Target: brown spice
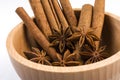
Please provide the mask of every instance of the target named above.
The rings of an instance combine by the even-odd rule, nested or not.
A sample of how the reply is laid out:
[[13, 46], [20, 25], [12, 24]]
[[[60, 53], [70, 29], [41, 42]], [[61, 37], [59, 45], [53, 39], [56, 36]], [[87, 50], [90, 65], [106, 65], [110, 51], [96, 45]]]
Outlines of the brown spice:
[[71, 54], [69, 50], [66, 50], [62, 58], [62, 55], [58, 54], [57, 53], [58, 60], [59, 58], [58, 62], [53, 62], [52, 65], [55, 66], [63, 66], [61, 67], [70, 66], [77, 66], [82, 64], [78, 61], [73, 60], [75, 59], [76, 54]]
[[75, 59], [75, 60], [81, 62], [79, 63], [83, 64], [83, 59], [82, 61], [80, 53], [81, 49], [78, 43], [76, 44], [75, 45], [75, 49], [72, 54], [76, 54]]
[[53, 5], [57, 14], [58, 17], [61, 24], [62, 27], [63, 25], [63, 30], [64, 30], [69, 26], [67, 21], [64, 15], [58, 2], [58, 0], [52, 0]]
[[40, 0], [29, 0], [30, 3], [35, 16], [36, 21], [39, 28], [44, 34], [46, 37], [47, 37], [52, 34], [51, 30], [49, 25], [45, 14], [42, 6]]
[[89, 44], [94, 48], [96, 48], [96, 46], [94, 42], [95, 41], [99, 41], [100, 40], [94, 33], [93, 35], [93, 30], [88, 29], [90, 30], [85, 34], [84, 33], [83, 31], [85, 30], [80, 30], [76, 32], [73, 33], [72, 36], [67, 39], [69, 41], [77, 41], [75, 42], [79, 41], [79, 43], [78, 43], [80, 48], [82, 48], [82, 47], [85, 43]]
[[93, 30], [91, 30], [90, 25], [91, 27], [92, 13], [92, 6], [88, 4], [85, 4], [82, 8], [79, 21], [77, 29], [77, 31], [72, 34], [72, 36], [67, 40], [71, 40], [71, 41], [75, 40], [79, 40], [79, 43], [80, 49], [86, 41], [92, 46], [95, 47], [95, 45], [94, 41], [99, 40], [95, 34], [93, 34]]
[[[29, 44], [30, 48], [33, 47], [39, 47], [39, 46], [33, 36], [29, 30], [25, 28], [25, 30], [26, 38]], [[25, 24], [24, 26], [26, 27]]]
[[[104, 21], [104, 18], [105, 14], [104, 16], [105, 4], [105, 0], [95, 0], [95, 2], [93, 10], [93, 17], [92, 24], [92, 28], [96, 28], [96, 31], [95, 29], [94, 34], [97, 34], [95, 35], [99, 38], [101, 38], [101, 35]], [[97, 41], [96, 44], [97, 48], [99, 48], [99, 45], [100, 41]]]
[[[69, 0], [59, 0], [63, 9], [65, 16], [67, 20], [71, 27], [72, 28], [70, 29], [75, 29], [73, 28], [77, 26], [77, 20], [75, 15], [74, 10], [73, 10]], [[75, 30], [73, 30], [73, 31], [74, 31]]]
[[[83, 5], [80, 16], [78, 26], [79, 30], [81, 27], [82, 31], [83, 32], [81, 32], [83, 36], [81, 36], [79, 42], [81, 48], [83, 44], [85, 41], [84, 35], [85, 36], [86, 36], [86, 40], [91, 44], [94, 46], [96, 46], [94, 44], [94, 40], [93, 42], [92, 38], [89, 38], [91, 37], [86, 35], [88, 32], [89, 34], [88, 30], [90, 29], [92, 18], [92, 5], [88, 4], [84, 4], [86, 5]], [[82, 45], [81, 46], [81, 44], [82, 44]]]
[[56, 22], [58, 26], [59, 29], [61, 26], [60, 22], [58, 18], [57, 14], [53, 5], [52, 0], [48, 0], [52, 11], [55, 18]]
[[28, 30], [29, 29], [30, 30], [34, 38], [38, 43], [48, 54], [55, 62], [57, 59], [56, 53], [57, 55], [57, 53], [54, 48], [50, 47], [49, 48], [50, 44], [46, 38], [43, 34], [38, 28], [33, 21], [22, 7], [18, 7], [16, 10], [16, 12], [19, 16], [24, 22]]
[[49, 39], [51, 43], [51, 47], [54, 47], [58, 49], [59, 53], [61, 53], [61, 54], [68, 48], [72, 50], [74, 49], [74, 47], [72, 43], [70, 42], [72, 41], [67, 41], [67, 37], [68, 38], [72, 35], [71, 32], [70, 28], [69, 27], [65, 29], [67, 30], [63, 30], [63, 29], [62, 27], [60, 31], [53, 30], [53, 33], [50, 37], [49, 35]]
[[85, 49], [87, 50], [82, 52], [79, 54], [85, 58], [86, 57], [88, 57], [87, 61], [85, 61], [85, 64], [88, 64], [97, 62], [107, 58], [110, 56], [105, 50], [106, 48], [106, 46], [103, 46], [96, 50], [97, 49], [92, 49], [90, 46], [86, 45], [85, 44], [84, 49]]
[[83, 28], [84, 30], [85, 35], [86, 34], [90, 28], [91, 27], [92, 15], [92, 11], [93, 9], [92, 5], [88, 4], [86, 4], [82, 6], [81, 12], [78, 24], [78, 28]]
[[44, 10], [50, 25], [51, 29], [54, 29], [59, 31], [59, 26], [58, 26], [55, 18], [51, 8], [48, 0], [40, 0], [43, 6], [43, 8]]
[[[51, 65], [52, 64], [54, 66], [77, 66], [83, 64], [83, 62], [84, 60], [86, 65], [87, 64], [97, 62], [109, 57], [108, 53], [106, 53], [104, 45], [103, 47], [99, 47], [100, 39], [101, 36], [104, 19], [104, 6], [105, 0], [96, 0], [95, 3], [93, 17], [93, 23], [92, 20], [92, 5], [88, 4], [83, 5], [79, 19], [78, 26], [77, 24], [77, 20], [73, 10], [69, 1], [70, 0], [60, 0], [60, 2], [64, 12], [64, 15], [63, 13], [58, 2], [58, 0], [30, 0], [30, 3], [35, 15], [37, 23], [40, 28], [40, 31], [38, 28], [32, 20], [24, 10], [24, 9], [20, 7], [16, 11], [21, 18], [24, 22], [28, 30], [31, 31], [31, 34], [34, 38], [45, 51], [41, 51], [36, 48], [32, 48], [32, 51], [25, 51], [24, 54], [32, 61], [37, 62], [43, 64]], [[71, 28], [73, 32], [74, 33], [71, 33], [71, 29], [70, 31], [69, 24]], [[47, 37], [49, 38], [51, 43], [45, 38]], [[49, 56], [50, 57], [54, 60], [52, 61], [48, 61], [50, 60]], [[86, 60], [82, 59], [83, 55]], [[59, 49], [59, 53], [55, 52]], [[49, 55], [47, 56], [46, 57], [46, 52]], [[47, 26], [45, 26], [45, 23], [47, 23]], [[47, 30], [51, 32], [47, 33], [46, 32], [48, 31]], [[50, 26], [49, 27], [48, 21], [50, 24]], [[47, 22], [42, 22], [45, 20]], [[71, 49], [67, 47], [72, 47]], [[44, 17], [44, 20], [41, 19]], [[48, 26], [49, 30], [47, 28]], [[92, 22], [92, 27], [91, 25]], [[52, 47], [55, 46], [54, 48]], [[100, 7], [100, 11], [99, 9]], [[65, 18], [66, 16], [66, 20]], [[68, 24], [67, 22], [68, 20]], [[52, 33], [51, 31], [52, 29]]]
[[30, 60], [34, 62], [39, 63], [46, 65], [52, 65], [50, 61], [51, 61], [51, 58], [48, 56], [47, 56], [45, 51], [43, 50], [40, 51], [38, 48], [32, 47], [32, 51], [25, 51], [24, 53], [26, 57]]

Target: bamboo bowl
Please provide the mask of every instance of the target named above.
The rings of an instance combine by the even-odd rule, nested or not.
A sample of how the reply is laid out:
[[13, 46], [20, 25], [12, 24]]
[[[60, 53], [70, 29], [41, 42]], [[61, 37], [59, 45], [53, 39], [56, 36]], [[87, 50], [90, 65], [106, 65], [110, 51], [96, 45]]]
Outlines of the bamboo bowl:
[[[20, 77], [23, 80], [120, 80], [120, 39], [119, 35], [120, 33], [120, 18], [112, 14], [106, 12], [105, 17], [103, 32], [102, 37], [103, 35], [103, 41], [105, 41], [101, 44], [106, 44], [107, 46], [107, 50], [112, 54], [113, 54], [112, 56], [104, 60], [100, 61], [96, 63], [85, 65], [73, 67], [62, 67], [48, 66], [35, 63], [28, 60], [24, 58], [23, 51], [30, 49], [25, 38], [23, 22], [19, 24], [12, 30], [8, 36], [7, 41], [6, 43], [9, 56], [14, 67], [17, 73]], [[77, 18], [80, 11], [76, 11]]]

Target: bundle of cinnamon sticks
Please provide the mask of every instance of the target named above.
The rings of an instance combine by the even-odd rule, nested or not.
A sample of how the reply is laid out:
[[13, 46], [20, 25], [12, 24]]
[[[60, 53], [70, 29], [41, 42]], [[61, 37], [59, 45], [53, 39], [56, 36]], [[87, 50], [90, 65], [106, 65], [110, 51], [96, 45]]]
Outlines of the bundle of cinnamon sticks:
[[[80, 16], [79, 19], [76, 17], [74, 9], [73, 9], [69, 0], [29, 0], [29, 2], [34, 13], [35, 17], [35, 21], [31, 18], [23, 8], [24, 7], [18, 7], [16, 10], [16, 12], [20, 17], [23, 21], [27, 29], [28, 35], [27, 35], [30, 41], [31, 47], [36, 47], [40, 46], [42, 50], [45, 50], [48, 56], [52, 59], [51, 63], [60, 61], [58, 55], [59, 53], [63, 58], [63, 56], [67, 49], [68, 50], [72, 53], [70, 54], [74, 54], [78, 55], [72, 60], [77, 60], [82, 62], [82, 64], [85, 64], [86, 61], [92, 57], [88, 56], [90, 57], [85, 61], [81, 61], [82, 59], [81, 51], [89, 52], [88, 48], [83, 50], [83, 46], [85, 48], [86, 45], [89, 45], [93, 52], [97, 52], [98, 50], [98, 54], [100, 54], [99, 52], [100, 44], [100, 40], [102, 32], [102, 30], [104, 22], [104, 18], [105, 0], [95, 0], [95, 3], [93, 7], [91, 4], [84, 4], [81, 10]], [[62, 40], [58, 42], [51, 42], [53, 43], [58, 45], [56, 46], [51, 46], [50, 36], [52, 35], [52, 39], [54, 39], [55, 41], [56, 35], [54, 34], [60, 34], [56, 37], [59, 38], [56, 40]], [[67, 43], [72, 42], [69, 45], [73, 45], [74, 49], [73, 47], [71, 51], [70, 49]], [[62, 51], [58, 51], [60, 50], [58, 48], [62, 49]], [[63, 37], [58, 37], [58, 36], [62, 36]], [[67, 36], [67, 38], [69, 39], [66, 39], [66, 35]], [[70, 32], [68, 32], [69, 30], [70, 28]], [[62, 38], [65, 37], [65, 39]], [[69, 35], [68, 37], [67, 34]], [[78, 44], [80, 45], [75, 45]], [[84, 54], [87, 55], [89, 54]], [[96, 56], [91, 56], [94, 57]]]

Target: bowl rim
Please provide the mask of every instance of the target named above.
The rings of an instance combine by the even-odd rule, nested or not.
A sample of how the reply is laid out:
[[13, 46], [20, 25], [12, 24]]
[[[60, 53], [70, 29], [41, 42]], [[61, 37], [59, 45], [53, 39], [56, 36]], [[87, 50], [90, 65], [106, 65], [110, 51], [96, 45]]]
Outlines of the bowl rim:
[[[68, 73], [79, 72], [83, 72], [93, 70], [107, 66], [108, 66], [114, 63], [115, 62], [119, 61], [120, 59], [120, 51], [119, 51], [110, 57], [101, 61], [95, 63], [84, 65], [77, 66], [67, 67], [51, 66], [39, 64], [37, 63], [35, 63], [26, 59], [19, 54], [17, 52], [14, 47], [13, 42], [12, 36], [13, 38], [14, 36], [13, 32], [14, 33], [18, 28], [19, 26], [20, 28], [22, 24], [23, 26], [23, 22], [20, 23], [13, 29], [12, 30], [9, 34], [7, 38], [6, 45], [8, 52], [8, 53], [10, 57], [10, 59], [15, 60], [16, 63], [17, 61], [17, 63], [25, 66], [26, 67], [31, 68], [37, 70], [48, 72], [61, 73]], [[115, 15], [110, 13], [106, 13], [106, 15], [110, 16], [120, 21], [120, 17], [119, 17]]]

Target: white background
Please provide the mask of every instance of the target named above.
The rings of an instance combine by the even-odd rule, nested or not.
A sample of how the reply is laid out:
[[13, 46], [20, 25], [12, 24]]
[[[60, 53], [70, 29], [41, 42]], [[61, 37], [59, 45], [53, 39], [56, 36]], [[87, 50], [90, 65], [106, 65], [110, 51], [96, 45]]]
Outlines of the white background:
[[[33, 15], [31, 8], [29, 4], [29, 0], [1, 0], [0, 3], [0, 80], [20, 80], [20, 79], [16, 73], [11, 63], [7, 52], [6, 45], [6, 39], [9, 33], [17, 24], [21, 22], [21, 20], [17, 15], [15, 12], [15, 9], [18, 7], [24, 7], [26, 11], [27, 11], [30, 16], [34, 16]], [[120, 16], [120, 0], [106, 0], [106, 4], [105, 4], [106, 6], [105, 11], [108, 12], [112, 13], [118, 16]], [[94, 0], [70, 0], [73, 8], [81, 8], [83, 4], [88, 4], [88, 3], [93, 5], [94, 4]]]

